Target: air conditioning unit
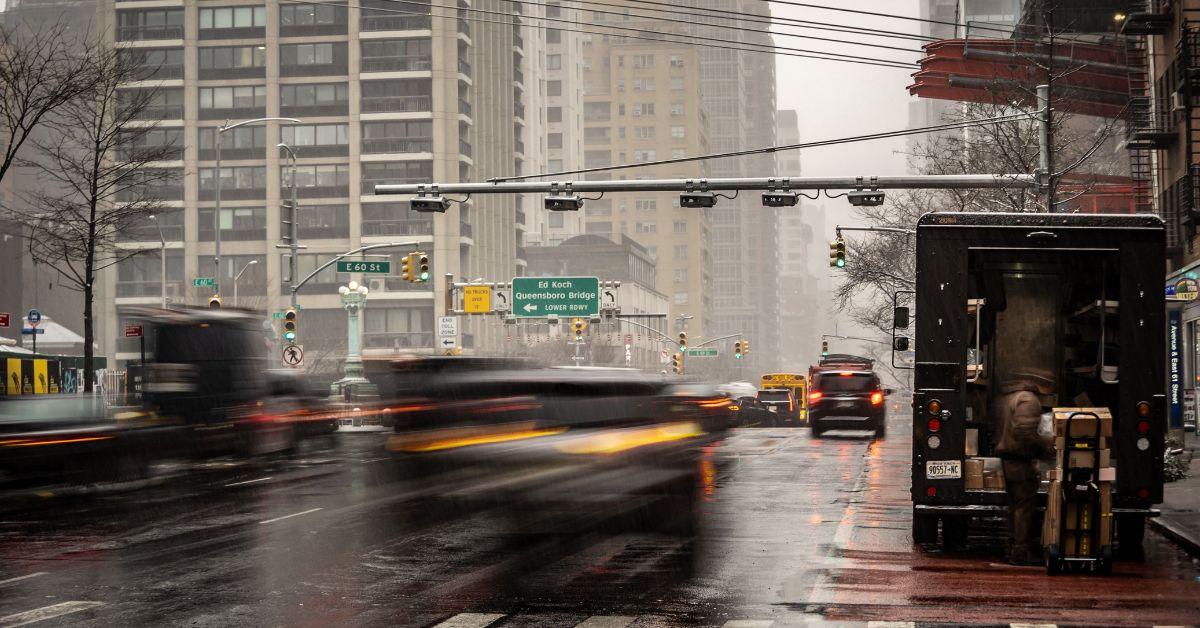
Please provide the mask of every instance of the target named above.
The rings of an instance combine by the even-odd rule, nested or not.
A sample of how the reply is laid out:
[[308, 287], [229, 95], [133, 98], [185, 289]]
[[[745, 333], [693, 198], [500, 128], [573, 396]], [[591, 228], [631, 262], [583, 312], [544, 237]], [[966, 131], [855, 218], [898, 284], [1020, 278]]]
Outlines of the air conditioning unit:
[[368, 288], [370, 292], [382, 292], [386, 291], [385, 284], [385, 280], [378, 278], [373, 278], [368, 281]]

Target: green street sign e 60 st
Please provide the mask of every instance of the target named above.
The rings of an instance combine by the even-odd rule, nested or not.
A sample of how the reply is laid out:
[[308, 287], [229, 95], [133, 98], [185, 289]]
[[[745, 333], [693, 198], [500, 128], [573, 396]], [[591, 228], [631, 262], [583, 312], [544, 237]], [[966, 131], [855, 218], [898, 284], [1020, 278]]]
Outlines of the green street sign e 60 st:
[[193, 279], [193, 287], [203, 287], [207, 286], [210, 287], [215, 285], [215, 279], [212, 277], [198, 277]]
[[336, 272], [341, 273], [365, 273], [390, 274], [391, 270], [391, 261], [341, 260], [336, 262]]
[[717, 357], [719, 353], [717, 348], [692, 348], [687, 350], [687, 357]]
[[546, 317], [552, 315], [563, 317], [583, 317], [598, 316], [600, 309], [599, 279], [595, 277], [517, 277], [512, 280], [512, 312], [519, 317]]

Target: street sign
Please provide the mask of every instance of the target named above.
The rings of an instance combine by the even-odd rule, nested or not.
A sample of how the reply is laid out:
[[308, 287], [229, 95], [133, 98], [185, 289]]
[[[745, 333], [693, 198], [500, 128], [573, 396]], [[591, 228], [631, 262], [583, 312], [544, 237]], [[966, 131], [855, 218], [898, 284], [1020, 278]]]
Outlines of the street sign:
[[451, 349], [455, 348], [457, 343], [456, 338], [451, 336], [447, 337], [444, 336], [439, 338], [439, 348], [446, 349]]
[[39, 310], [35, 309], [31, 309], [27, 315], [28, 324], [32, 327], [36, 328], [40, 323], [42, 319], [42, 315]]
[[600, 307], [599, 280], [595, 277], [517, 277], [512, 280], [512, 312], [519, 317], [545, 317], [549, 315], [568, 316], [599, 316]]
[[10, 313], [4, 312], [0, 314], [0, 327], [7, 328], [10, 326]]
[[492, 290], [492, 303], [493, 311], [498, 312], [506, 312], [510, 310], [511, 302], [511, 288], [496, 288]]
[[143, 336], [143, 326], [139, 324], [126, 324], [124, 327], [124, 336], [127, 338], [138, 338]]
[[282, 358], [285, 363], [292, 366], [299, 366], [303, 360], [303, 348], [298, 345], [288, 345], [282, 349]]
[[689, 348], [687, 351], [687, 357], [717, 357], [719, 353], [717, 348]]
[[45, 334], [45, 329], [37, 328], [22, 328], [22, 334], [27, 335], [41, 335]]
[[358, 273], [391, 274], [391, 261], [349, 260], [340, 260], [336, 262], [336, 272], [341, 273]]
[[212, 277], [197, 277], [193, 279], [193, 287], [210, 287], [215, 285], [215, 279]]
[[467, 286], [463, 288], [463, 311], [467, 313], [487, 313], [492, 311], [491, 304], [491, 286]]
[[458, 333], [458, 317], [454, 316], [444, 316], [438, 318], [438, 326], [439, 336], [448, 337], [455, 337]]

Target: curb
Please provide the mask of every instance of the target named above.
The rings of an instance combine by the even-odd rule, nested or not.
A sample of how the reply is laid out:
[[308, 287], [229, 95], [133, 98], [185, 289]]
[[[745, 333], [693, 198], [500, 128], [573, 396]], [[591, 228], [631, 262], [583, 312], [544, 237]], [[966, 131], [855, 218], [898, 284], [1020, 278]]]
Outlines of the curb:
[[1161, 517], [1151, 518], [1147, 522], [1155, 531], [1177, 544], [1193, 557], [1200, 558], [1200, 539], [1193, 538], [1176, 526], [1174, 526], [1166, 521]]

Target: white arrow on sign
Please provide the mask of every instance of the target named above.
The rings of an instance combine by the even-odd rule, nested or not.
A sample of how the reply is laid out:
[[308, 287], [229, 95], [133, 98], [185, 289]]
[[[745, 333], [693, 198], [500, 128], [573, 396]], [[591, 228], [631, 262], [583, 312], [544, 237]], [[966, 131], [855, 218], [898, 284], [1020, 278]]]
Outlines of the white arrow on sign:
[[532, 312], [537, 310], [538, 309], [536, 305], [532, 303], [526, 303], [523, 309], [526, 312]]
[[456, 338], [452, 337], [439, 337], [439, 348], [455, 348], [457, 344]]

